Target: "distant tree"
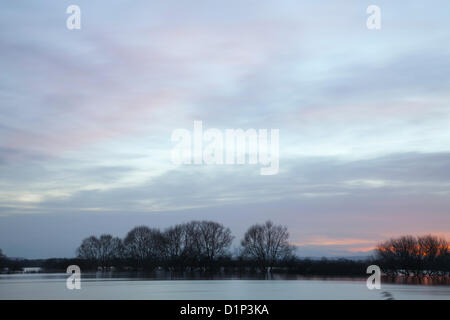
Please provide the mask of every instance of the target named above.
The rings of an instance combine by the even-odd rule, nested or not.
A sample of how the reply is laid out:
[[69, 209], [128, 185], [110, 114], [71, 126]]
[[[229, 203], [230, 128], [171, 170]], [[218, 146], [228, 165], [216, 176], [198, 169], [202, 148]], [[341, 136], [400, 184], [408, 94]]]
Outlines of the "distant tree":
[[274, 265], [278, 262], [288, 258], [292, 255], [293, 247], [288, 243], [289, 235], [287, 227], [279, 225], [274, 225], [271, 221], [267, 221], [264, 225], [257, 224], [250, 227], [245, 234], [241, 244], [243, 248], [242, 252], [243, 256], [256, 260], [258, 264], [263, 271], [271, 270]]
[[5, 267], [7, 262], [7, 258], [5, 254], [4, 256], [2, 249], [0, 247], [0, 266], [1, 268]]
[[413, 272], [416, 272], [420, 267], [418, 263], [419, 248], [417, 239], [412, 236], [401, 236], [401, 237], [388, 240], [380, 244], [376, 248], [376, 255], [384, 262], [385, 268], [388, 273], [399, 273], [408, 276]]
[[164, 256], [167, 268], [174, 270], [183, 270], [189, 266], [193, 265], [196, 258], [194, 240], [191, 236], [190, 229], [187, 224], [180, 224], [175, 226], [167, 228], [163, 233], [164, 249]]
[[123, 251], [123, 246], [122, 241], [120, 238], [109, 235], [101, 235], [99, 239], [100, 245], [100, 260], [103, 266], [109, 266], [113, 260], [117, 259], [122, 257]]
[[123, 247], [122, 242], [119, 238], [106, 234], [99, 237], [91, 236], [83, 240], [81, 245], [77, 250], [77, 256], [82, 259], [90, 261], [98, 264], [102, 267], [109, 267], [114, 260], [120, 258], [123, 252]]
[[161, 232], [157, 229], [152, 229], [146, 226], [139, 226], [132, 229], [127, 235], [124, 240], [124, 244], [127, 257], [128, 257], [135, 261], [137, 267], [150, 268], [154, 267], [158, 261], [162, 258], [164, 251], [164, 240]]
[[219, 258], [224, 257], [227, 253], [233, 239], [230, 229], [217, 222], [209, 221], [192, 221], [185, 226], [188, 239], [188, 243], [193, 244], [192, 253], [198, 255], [200, 264], [204, 267], [211, 268]]
[[388, 274], [399, 274], [407, 276], [432, 275], [447, 270], [448, 262], [450, 258], [449, 251], [449, 243], [447, 240], [430, 235], [420, 237], [406, 236], [390, 239], [379, 244], [376, 248], [376, 256], [379, 261], [384, 272]]
[[450, 257], [450, 250], [449, 252], [450, 243], [446, 239], [430, 235], [426, 235], [417, 238], [418, 244], [420, 251], [420, 255], [422, 262], [423, 272], [427, 275], [431, 276], [446, 270], [445, 266]]
[[100, 244], [98, 239], [94, 236], [89, 236], [91, 237], [85, 238], [82, 242], [82, 243], [79, 248], [78, 246], [77, 252], [77, 256], [82, 259], [88, 260], [95, 261], [98, 259], [99, 255], [98, 255]]

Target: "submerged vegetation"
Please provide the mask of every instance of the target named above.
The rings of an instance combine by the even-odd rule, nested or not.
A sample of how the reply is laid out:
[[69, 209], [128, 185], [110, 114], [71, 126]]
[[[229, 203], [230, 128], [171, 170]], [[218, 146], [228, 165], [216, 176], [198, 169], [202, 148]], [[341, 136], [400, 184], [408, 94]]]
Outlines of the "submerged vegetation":
[[314, 259], [300, 258], [295, 255], [295, 247], [290, 244], [287, 227], [273, 224], [271, 221], [251, 226], [240, 241], [240, 247], [231, 252], [230, 248], [234, 239], [230, 229], [217, 222], [209, 221], [192, 221], [161, 230], [144, 226], [138, 226], [129, 231], [123, 239], [108, 234], [86, 237], [76, 251], [78, 257], [70, 259], [51, 259], [41, 260], [9, 259], [0, 252], [0, 269], [11, 271], [20, 270], [25, 267], [41, 267], [45, 272], [64, 271], [68, 265], [76, 264], [84, 271], [96, 271], [167, 272], [172, 275], [177, 274], [183, 277], [190, 277], [195, 273], [199, 274], [272, 275], [277, 274], [311, 276], [366, 276], [367, 267], [374, 264], [379, 266], [387, 278], [419, 279], [417, 283], [433, 283], [437, 278], [447, 283], [450, 276], [450, 246], [448, 240], [430, 235], [417, 237], [405, 236], [384, 241], [376, 247], [374, 256], [362, 260], [340, 259]]
[[436, 276], [449, 275], [450, 269], [450, 243], [445, 239], [430, 235], [416, 237], [410, 236], [403, 236], [398, 238], [394, 238], [381, 243], [376, 248], [376, 257], [379, 264], [385, 274], [393, 276], [398, 275], [419, 277], [424, 276]]

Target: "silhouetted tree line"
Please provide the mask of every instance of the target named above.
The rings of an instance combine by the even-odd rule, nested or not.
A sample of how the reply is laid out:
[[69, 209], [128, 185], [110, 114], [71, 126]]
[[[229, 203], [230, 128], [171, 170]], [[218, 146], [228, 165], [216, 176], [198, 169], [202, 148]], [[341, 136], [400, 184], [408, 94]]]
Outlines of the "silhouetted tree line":
[[45, 260], [34, 260], [18, 259], [14, 259], [8, 258], [3, 252], [1, 248], [0, 251], [0, 271], [2, 271], [6, 269], [11, 272], [20, 271], [25, 267], [33, 267], [37, 264], [40, 265]]
[[135, 227], [122, 239], [109, 235], [91, 236], [83, 240], [77, 251], [77, 257], [70, 259], [55, 258], [43, 260], [9, 259], [0, 251], [0, 268], [7, 268], [11, 271], [20, 270], [24, 267], [41, 267], [46, 271], [61, 271], [66, 269], [68, 265], [76, 264], [83, 270], [107, 270], [113, 267], [118, 270], [135, 270], [150, 271], [157, 268], [173, 272], [210, 271], [251, 274], [259, 272], [288, 273], [303, 275], [366, 276], [367, 265], [378, 264], [386, 275], [445, 277], [450, 276], [450, 243], [445, 239], [430, 235], [417, 237], [405, 236], [384, 241], [376, 247], [374, 257], [358, 261], [346, 259], [300, 259], [293, 254], [293, 248], [289, 243], [289, 234], [286, 227], [268, 222], [251, 226], [241, 240], [238, 254], [231, 256], [230, 249], [233, 238], [230, 229], [218, 223], [210, 221], [192, 221], [192, 222], [176, 225], [163, 230], [141, 226]]
[[[210, 221], [194, 221], [170, 227], [163, 231], [145, 226], [139, 226], [134, 228], [122, 239], [109, 235], [91, 236], [83, 240], [77, 251], [77, 257], [86, 261], [89, 266], [107, 268], [111, 266], [118, 267], [130, 267], [140, 270], [151, 270], [160, 267], [173, 271], [198, 270], [213, 270], [230, 264], [231, 256], [229, 249], [234, 238], [231, 233], [230, 229], [216, 222]], [[286, 227], [275, 225], [269, 221], [264, 224], [251, 226], [246, 233], [242, 242], [241, 261], [251, 260], [256, 267], [264, 271], [269, 270], [276, 264], [292, 256], [292, 248], [288, 241], [289, 235]]]
[[394, 238], [381, 243], [376, 248], [376, 256], [377, 262], [383, 272], [389, 275], [420, 276], [435, 276], [450, 275], [450, 243], [446, 239], [430, 235], [416, 237], [412, 236], [403, 236], [398, 238]]

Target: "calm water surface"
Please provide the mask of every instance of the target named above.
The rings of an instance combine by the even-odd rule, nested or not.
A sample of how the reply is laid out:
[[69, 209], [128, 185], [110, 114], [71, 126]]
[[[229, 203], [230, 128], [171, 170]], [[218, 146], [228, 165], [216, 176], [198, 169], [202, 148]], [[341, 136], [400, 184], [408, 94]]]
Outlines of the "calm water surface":
[[317, 279], [277, 280], [243, 280], [239, 279], [207, 280], [159, 280], [140, 277], [129, 277], [121, 275], [109, 276], [100, 274], [83, 274], [81, 285], [81, 290], [67, 290], [66, 285], [67, 274], [24, 274], [0, 275], [0, 299], [176, 299], [203, 299], [252, 299], [256, 300], [265, 299], [385, 299], [384, 292], [388, 292], [396, 299], [443, 299], [450, 300], [450, 285], [419, 285], [391, 284], [383, 283], [381, 290], [368, 290], [364, 279]]

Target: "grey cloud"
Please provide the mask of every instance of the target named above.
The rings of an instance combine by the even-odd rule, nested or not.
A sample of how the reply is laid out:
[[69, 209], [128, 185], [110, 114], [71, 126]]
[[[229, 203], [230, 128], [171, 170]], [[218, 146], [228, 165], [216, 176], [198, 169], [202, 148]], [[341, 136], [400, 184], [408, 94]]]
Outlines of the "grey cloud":
[[[331, 158], [287, 159], [281, 163], [281, 173], [273, 176], [260, 176], [258, 166], [232, 166], [206, 167], [186, 166], [163, 174], [141, 185], [126, 187], [119, 187], [108, 190], [94, 190], [78, 192], [68, 199], [57, 199], [39, 204], [40, 210], [61, 211], [76, 209], [101, 208], [102, 210], [147, 212], [179, 210], [183, 208], [210, 207], [232, 204], [256, 203], [313, 197], [321, 198], [325, 203], [328, 199], [343, 197], [390, 194], [401, 197], [410, 194], [443, 196], [450, 191], [448, 179], [450, 153], [434, 154], [421, 154], [409, 153], [391, 155], [373, 159], [353, 161], [342, 161]], [[113, 167], [99, 168], [94, 167], [83, 170], [77, 170], [67, 176], [91, 176], [92, 180], [106, 183], [132, 172], [132, 168], [122, 167], [117, 168]]]

